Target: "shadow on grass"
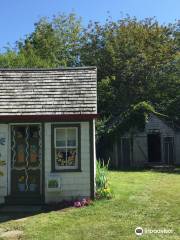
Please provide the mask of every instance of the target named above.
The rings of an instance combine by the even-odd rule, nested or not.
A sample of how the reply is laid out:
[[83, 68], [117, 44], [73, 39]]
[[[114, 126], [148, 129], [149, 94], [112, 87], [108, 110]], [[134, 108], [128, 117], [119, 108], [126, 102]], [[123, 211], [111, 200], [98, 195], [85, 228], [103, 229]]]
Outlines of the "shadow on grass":
[[66, 204], [59, 203], [57, 204], [48, 205], [28, 206], [29, 205], [25, 206], [17, 205], [18, 206], [2, 205], [0, 207], [0, 223], [4, 223], [8, 221], [15, 220], [20, 221], [24, 219], [25, 218], [31, 217], [36, 215], [44, 213], [48, 213], [52, 211], [66, 211], [71, 208], [72, 208], [72, 205], [68, 204], [70, 205]]
[[29, 213], [7, 213], [3, 212], [5, 213], [0, 213], [0, 223], [4, 223], [12, 220], [19, 220], [20, 222], [21, 218], [23, 220], [25, 218], [33, 216], [39, 214], [38, 212], [36, 213], [31, 214]]
[[180, 167], [178, 166], [179, 167], [173, 166], [152, 166], [154, 167], [147, 166], [149, 167], [138, 168], [134, 168], [118, 169], [110, 169], [108, 170], [114, 171], [125, 172], [129, 173], [130, 172], [152, 172], [163, 173], [176, 174], [180, 174]]

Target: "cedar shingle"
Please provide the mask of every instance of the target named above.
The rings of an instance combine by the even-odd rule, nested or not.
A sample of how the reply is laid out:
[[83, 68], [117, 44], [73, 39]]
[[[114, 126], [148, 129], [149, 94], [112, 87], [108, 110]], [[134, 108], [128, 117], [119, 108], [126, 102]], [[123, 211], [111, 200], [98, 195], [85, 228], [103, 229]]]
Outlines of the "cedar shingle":
[[15, 115], [52, 114], [97, 114], [97, 96], [96, 87], [97, 71], [95, 67], [83, 67], [81, 68], [73, 68], [51, 69], [0, 69], [0, 115]]

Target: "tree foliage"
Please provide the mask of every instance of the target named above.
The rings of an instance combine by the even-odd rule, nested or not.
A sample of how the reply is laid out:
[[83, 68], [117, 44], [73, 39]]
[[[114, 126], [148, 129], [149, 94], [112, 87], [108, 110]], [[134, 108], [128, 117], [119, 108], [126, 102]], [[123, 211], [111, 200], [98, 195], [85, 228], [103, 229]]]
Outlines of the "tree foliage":
[[55, 16], [50, 20], [47, 18], [41, 18], [35, 25], [34, 31], [23, 40], [17, 41], [15, 49], [10, 49], [8, 48], [6, 53], [0, 55], [0, 66], [5, 68], [12, 67], [24, 67], [31, 68], [29, 67], [42, 68], [49, 68], [63, 66], [75, 66], [79, 64], [79, 50], [81, 38], [81, 20], [74, 14], [67, 15], [61, 14], [62, 15]]
[[[99, 108], [99, 112], [105, 115], [114, 114], [118, 114], [126, 109], [132, 104], [142, 101], [149, 101], [159, 109], [164, 111], [165, 105], [169, 97], [176, 95], [179, 82], [175, 81], [172, 76], [175, 76], [176, 66], [174, 60], [177, 54], [176, 40], [173, 35], [177, 25], [160, 26], [154, 19], [147, 19], [140, 21], [128, 17], [116, 22], [108, 21], [104, 27], [97, 23], [90, 25], [85, 34], [86, 38], [84, 49], [85, 54], [82, 54], [83, 61], [87, 64], [91, 62], [98, 67], [99, 71], [98, 78], [98, 86], [99, 94], [98, 98]], [[89, 58], [87, 56], [88, 52], [90, 52]]]
[[145, 127], [146, 122], [147, 122], [150, 115], [150, 114], [154, 114], [162, 118], [168, 119], [168, 116], [165, 115], [157, 112], [151, 104], [147, 102], [143, 101], [137, 104], [133, 104], [125, 111], [118, 115], [114, 118], [111, 117], [102, 119], [98, 125], [97, 123], [97, 133], [98, 137], [97, 140], [100, 141], [105, 136], [110, 137], [114, 137], [118, 134], [122, 135], [127, 132], [135, 133], [137, 131], [143, 131]]

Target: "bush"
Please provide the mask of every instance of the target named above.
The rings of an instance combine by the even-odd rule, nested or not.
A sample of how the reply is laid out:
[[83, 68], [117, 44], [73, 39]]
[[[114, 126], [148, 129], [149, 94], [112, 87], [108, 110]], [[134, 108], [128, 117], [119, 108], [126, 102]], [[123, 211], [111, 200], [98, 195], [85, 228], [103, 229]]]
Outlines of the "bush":
[[96, 198], [99, 199], [104, 198], [108, 198], [108, 199], [112, 197], [112, 192], [109, 186], [108, 173], [108, 169], [109, 161], [105, 166], [104, 162], [97, 161], [96, 164]]

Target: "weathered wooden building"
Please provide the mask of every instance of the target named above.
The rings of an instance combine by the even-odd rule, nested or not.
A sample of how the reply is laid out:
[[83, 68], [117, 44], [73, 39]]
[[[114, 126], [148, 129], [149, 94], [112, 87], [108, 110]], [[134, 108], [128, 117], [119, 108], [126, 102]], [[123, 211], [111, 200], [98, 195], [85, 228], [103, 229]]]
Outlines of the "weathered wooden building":
[[109, 158], [112, 167], [117, 169], [130, 168], [136, 168], [143, 167], [151, 165], [180, 165], [180, 128], [172, 121], [158, 115], [151, 113], [146, 123], [145, 128], [143, 132], [137, 131], [126, 132], [123, 136], [117, 134], [115, 138], [113, 139], [112, 144], [109, 144], [105, 151], [106, 152], [104, 157], [107, 159]]
[[41, 69], [0, 69], [0, 160], [5, 161], [5, 165], [0, 168], [4, 175], [0, 177], [0, 203], [18, 204], [35, 204], [53, 202], [58, 202], [65, 199], [94, 196], [95, 176], [95, 119], [97, 114], [96, 71], [96, 67], [81, 67], [83, 68]]

